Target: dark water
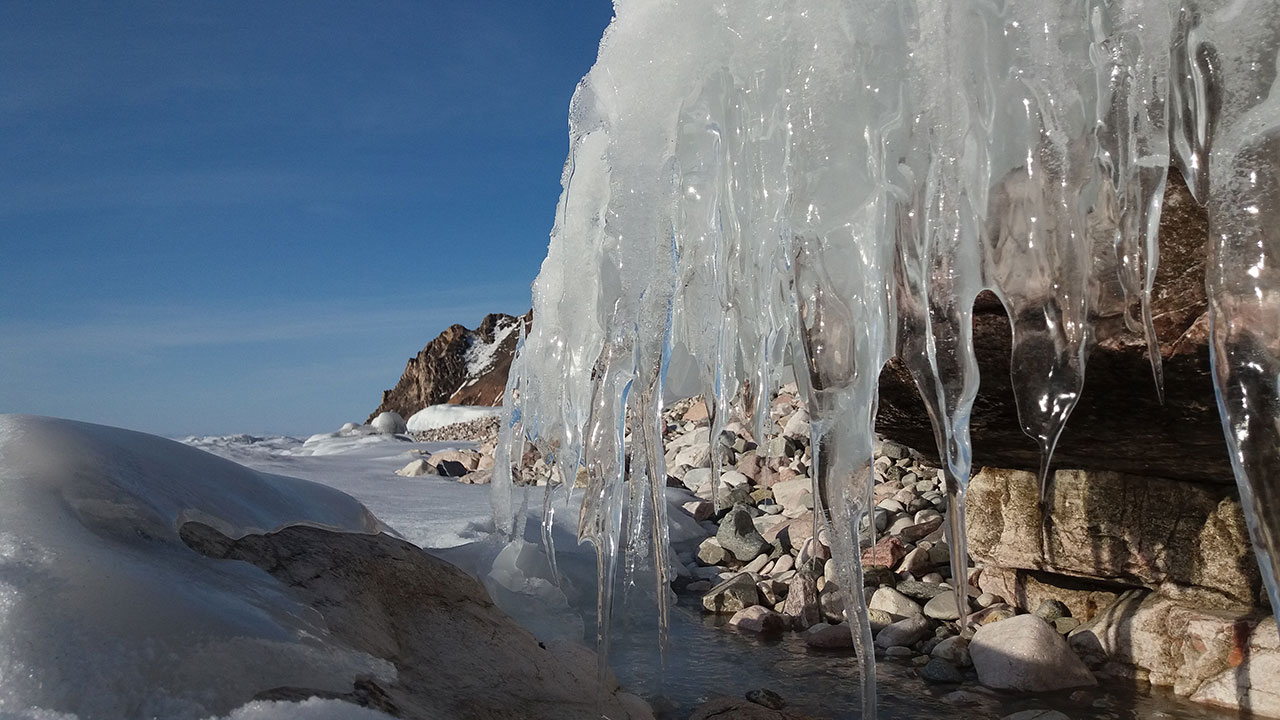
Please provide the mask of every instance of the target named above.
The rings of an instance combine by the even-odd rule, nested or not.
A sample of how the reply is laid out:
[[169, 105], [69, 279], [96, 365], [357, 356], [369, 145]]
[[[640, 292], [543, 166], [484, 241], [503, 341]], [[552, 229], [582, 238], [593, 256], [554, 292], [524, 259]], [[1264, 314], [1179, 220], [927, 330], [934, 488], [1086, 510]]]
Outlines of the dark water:
[[[623, 612], [624, 620], [614, 631], [611, 664], [624, 688], [648, 699], [661, 719], [685, 719], [697, 705], [716, 695], [742, 697], [749, 689], [768, 688], [785, 698], [787, 709], [830, 720], [859, 717], [861, 709], [857, 663], [852, 651], [830, 651], [809, 649], [797, 634], [789, 633], [769, 641], [723, 626], [727, 618], [703, 615], [695, 598], [682, 597], [671, 618], [671, 640], [664, 673], [658, 657], [656, 624], [645, 622], [639, 612]], [[1030, 695], [998, 693], [979, 687], [971, 670], [963, 685], [930, 685], [919, 678], [914, 664], [880, 657], [877, 662], [879, 717], [886, 720], [921, 720], [948, 717], [995, 719], [1025, 709], [1056, 709], [1076, 720], [1154, 719], [1159, 720], [1201, 720], [1244, 717], [1236, 713], [1204, 708], [1158, 690], [1139, 690], [1113, 683], [1091, 689]], [[979, 703], [959, 705], [942, 701], [941, 696], [960, 689], [973, 694]]]
[[[661, 720], [685, 720], [697, 706], [714, 696], [742, 697], [748, 691], [765, 687], [783, 696], [789, 710], [828, 720], [860, 717], [858, 665], [852, 650], [837, 651], [809, 649], [797, 633], [766, 640], [725, 626], [728, 617], [703, 614], [698, 597], [681, 595], [671, 612], [669, 648], [664, 661], [659, 649], [655, 599], [648, 573], [637, 572], [638, 585], [616, 584], [614, 621], [610, 636], [609, 662], [624, 689], [648, 700]], [[1076, 720], [1209, 720], [1247, 716], [1196, 705], [1160, 689], [1134, 688], [1132, 683], [1105, 683], [1096, 688], [1040, 694], [1000, 693], [982, 688], [971, 669], [961, 685], [934, 685], [923, 682], [912, 662], [877, 658], [878, 716], [881, 720], [932, 720], [936, 718], [997, 719], [1024, 709], [1054, 709]], [[557, 611], [489, 586], [496, 603], [541, 638], [559, 635], [584, 638], [589, 646], [594, 644], [596, 593], [594, 554], [566, 537], [557, 539], [559, 572], [568, 604]], [[455, 550], [433, 551], [467, 569], [465, 562], [488, 568], [493, 556]], [[969, 693], [976, 702], [960, 705], [944, 701], [943, 696], [958, 690]], [[528, 541], [538, 542], [535, 528], [525, 529]]]

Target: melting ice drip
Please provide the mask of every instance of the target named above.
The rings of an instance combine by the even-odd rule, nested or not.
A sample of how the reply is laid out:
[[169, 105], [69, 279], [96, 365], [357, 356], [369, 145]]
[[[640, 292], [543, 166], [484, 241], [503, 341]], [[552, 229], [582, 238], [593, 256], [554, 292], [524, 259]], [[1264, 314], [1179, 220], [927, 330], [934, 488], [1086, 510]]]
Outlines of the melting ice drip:
[[[661, 410], [664, 393], [704, 391], [711, 411], [714, 473], [719, 471], [718, 437], [733, 412], [753, 420], [756, 439], [764, 443], [768, 404], [786, 363], [794, 364], [812, 416], [817, 512], [828, 525], [847, 608], [862, 609], [857, 527], [871, 507], [873, 432], [879, 371], [890, 356], [903, 358], [924, 397], [945, 467], [953, 577], [964, 579], [964, 494], [972, 466], [968, 422], [978, 384], [970, 318], [975, 297], [983, 288], [996, 292], [1013, 322], [1013, 382], [1022, 429], [1040, 445], [1042, 498], [1055, 444], [1080, 394], [1096, 316], [1120, 307], [1129, 327], [1147, 336], [1157, 392], [1161, 392], [1160, 358], [1149, 305], [1157, 261], [1156, 232], [1168, 166], [1175, 163], [1210, 216], [1208, 279], [1216, 388], [1226, 437], [1262, 572], [1275, 609], [1280, 536], [1280, 174], [1280, 92], [1276, 92], [1280, 12], [1275, 0], [615, 0], [616, 16], [569, 108], [571, 148], [547, 258], [534, 286], [535, 324], [513, 367], [505, 439], [519, 451], [526, 436], [551, 456], [566, 487], [585, 469], [588, 486], [577, 533], [599, 552], [601, 650], [605, 651], [627, 494], [632, 547], [667, 557]], [[850, 624], [863, 664], [865, 718], [874, 715], [874, 668], [867, 617], [859, 611]], [[495, 488], [511, 532], [508, 465], [501, 457]], [[667, 562], [656, 560], [659, 587], [666, 588]]]

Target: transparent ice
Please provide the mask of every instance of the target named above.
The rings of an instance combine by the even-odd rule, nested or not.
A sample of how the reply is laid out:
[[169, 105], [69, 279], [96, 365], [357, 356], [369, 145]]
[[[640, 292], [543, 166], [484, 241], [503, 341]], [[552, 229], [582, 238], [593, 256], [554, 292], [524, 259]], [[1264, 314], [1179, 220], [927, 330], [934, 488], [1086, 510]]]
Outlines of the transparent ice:
[[[1055, 445], [1081, 393], [1099, 316], [1122, 316], [1127, 327], [1148, 337], [1155, 393], [1163, 392], [1160, 356], [1150, 312], [1161, 199], [1169, 166], [1177, 167], [1210, 216], [1208, 288], [1217, 396], [1237, 480], [1273, 608], [1280, 548], [1280, 300], [1280, 97], [1276, 93], [1280, 8], [1274, 0], [898, 0], [615, 0], [615, 17], [569, 108], [570, 152], [548, 254], [533, 289], [535, 321], [512, 371], [520, 390], [506, 419], [500, 475], [530, 440], [554, 458], [559, 483], [570, 487], [584, 469], [587, 489], [577, 534], [598, 551], [600, 644], [607, 651], [613, 583], [625, 534], [628, 574], [648, 562], [666, 586], [665, 514], [661, 414], [663, 397], [702, 391], [710, 408], [713, 472], [720, 471], [720, 432], [735, 417], [766, 442], [768, 401], [789, 363], [808, 399], [819, 515], [828, 525], [847, 607], [862, 607], [857, 524], [869, 510], [878, 375], [890, 356], [902, 358], [916, 382], [932, 421], [949, 497], [953, 578], [964, 576], [964, 494], [971, 469], [969, 420], [979, 381], [972, 339], [972, 306], [978, 292], [993, 290], [1013, 322], [1012, 379], [1022, 428], [1041, 448], [1041, 499], [1047, 498]], [[874, 671], [867, 620], [861, 613], [849, 623], [863, 661], [864, 717], [874, 716]], [[511, 530], [512, 500], [500, 498], [498, 527]]]

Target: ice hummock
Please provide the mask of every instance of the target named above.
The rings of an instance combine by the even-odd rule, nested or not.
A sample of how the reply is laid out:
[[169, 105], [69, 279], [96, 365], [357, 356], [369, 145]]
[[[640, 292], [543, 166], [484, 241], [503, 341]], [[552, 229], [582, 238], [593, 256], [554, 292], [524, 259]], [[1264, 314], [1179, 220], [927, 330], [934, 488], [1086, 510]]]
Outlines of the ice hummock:
[[[177, 535], [180, 525], [195, 519], [231, 536], [268, 532], [291, 524], [307, 524], [358, 533], [377, 533], [385, 528], [360, 503], [340, 491], [303, 480], [259, 472], [173, 441], [125, 430], [65, 420], [0, 414], [0, 716], [31, 711], [68, 713], [81, 718], [200, 718], [228, 712], [261, 691], [288, 685], [346, 693], [361, 674], [393, 681], [395, 670], [390, 664], [331, 639], [314, 610], [297, 603], [275, 579], [247, 563], [216, 561], [189, 549]], [[334, 717], [336, 703], [319, 703], [307, 710], [262, 703], [241, 708], [233, 717]]]
[[[589, 490], [578, 523], [580, 539], [597, 546], [602, 576], [615, 572], [621, 527], [649, 523], [659, 544], [664, 521], [638, 502], [624, 519], [622, 497], [642, 498], [665, 483], [657, 421], [666, 387], [698, 385], [709, 401], [713, 438], [735, 412], [767, 429], [760, 409], [789, 362], [808, 397], [816, 457], [815, 494], [832, 530], [843, 588], [861, 588], [855, 528], [868, 507], [877, 376], [888, 357], [902, 356], [922, 392], [946, 466], [953, 562], [963, 561], [963, 497], [971, 466], [968, 421], [978, 382], [970, 327], [973, 299], [983, 288], [995, 291], [1013, 320], [1013, 387], [1023, 429], [1041, 447], [1041, 491], [1051, 481], [1054, 446], [1080, 396], [1098, 312], [1121, 310], [1130, 328], [1148, 333], [1155, 393], [1163, 382], [1148, 303], [1158, 261], [1155, 237], [1167, 167], [1177, 166], [1210, 214], [1209, 292], [1217, 395], [1235, 471], [1272, 606], [1280, 609], [1275, 583], [1280, 553], [1280, 278], [1276, 272], [1280, 235], [1280, 95], [1277, 91], [1280, 14], [1273, 0], [1007, 0], [995, 3], [941, 3], [924, 0], [618, 0], [595, 65], [578, 86], [569, 110], [570, 151], [547, 258], [533, 289], [536, 323], [511, 370], [520, 394], [503, 435], [512, 444], [531, 439], [556, 460], [558, 479], [569, 486], [584, 467]], [[601, 582], [600, 623], [606, 645], [611, 582]], [[870, 631], [863, 617], [850, 625], [864, 645]], [[867, 691], [865, 716], [874, 715], [874, 693]]]

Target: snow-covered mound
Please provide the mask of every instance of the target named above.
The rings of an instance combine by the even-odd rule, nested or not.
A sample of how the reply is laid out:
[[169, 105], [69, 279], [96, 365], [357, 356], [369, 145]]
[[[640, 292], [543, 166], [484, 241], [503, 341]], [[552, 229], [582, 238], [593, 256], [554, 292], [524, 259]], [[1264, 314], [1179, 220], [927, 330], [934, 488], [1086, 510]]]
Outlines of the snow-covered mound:
[[262, 571], [243, 563], [214, 561], [192, 551], [179, 538], [178, 527], [196, 519], [234, 538], [299, 523], [358, 533], [379, 533], [383, 526], [358, 502], [342, 492], [307, 481], [255, 471], [176, 442], [135, 432], [65, 420], [0, 414], [0, 717], [37, 708], [92, 718], [195, 718], [230, 712], [262, 690], [290, 685], [345, 693], [360, 673], [388, 679], [394, 672], [389, 664], [333, 642], [312, 610], [293, 601], [279, 583]]
[[502, 411], [501, 407], [440, 404], [426, 407], [411, 416], [407, 422], [409, 432], [423, 432], [451, 425], [489, 417], [499, 417]]

